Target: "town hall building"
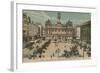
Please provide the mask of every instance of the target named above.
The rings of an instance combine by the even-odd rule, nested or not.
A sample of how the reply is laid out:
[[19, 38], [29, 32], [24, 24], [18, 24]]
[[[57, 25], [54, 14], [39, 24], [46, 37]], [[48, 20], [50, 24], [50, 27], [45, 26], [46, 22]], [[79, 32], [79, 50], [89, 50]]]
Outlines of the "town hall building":
[[48, 19], [45, 23], [45, 28], [44, 29], [45, 33], [45, 37], [48, 39], [56, 40], [59, 41], [72, 40], [75, 36], [75, 30], [73, 26], [73, 24], [69, 19], [68, 22], [66, 24], [62, 24], [61, 19], [61, 14], [59, 11], [57, 14], [57, 20], [56, 24], [52, 24], [52, 22]]

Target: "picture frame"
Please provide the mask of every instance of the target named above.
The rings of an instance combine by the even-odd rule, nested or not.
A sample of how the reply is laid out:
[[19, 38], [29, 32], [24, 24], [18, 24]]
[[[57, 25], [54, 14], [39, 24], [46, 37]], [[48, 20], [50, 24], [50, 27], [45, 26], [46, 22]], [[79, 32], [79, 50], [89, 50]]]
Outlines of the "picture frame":
[[[21, 71], [21, 70], [23, 71], [30, 70], [28, 71], [33, 70], [48, 69], [64, 68], [71, 67], [76, 67], [91, 66], [95, 66], [97, 62], [95, 61], [97, 61], [96, 54], [95, 42], [93, 42], [95, 39], [95, 32], [96, 28], [95, 28], [97, 24], [96, 15], [96, 8], [94, 7], [83, 7], [71, 6], [55, 5], [35, 4], [31, 2], [17, 2], [13, 1], [15, 2], [11, 2], [11, 28], [12, 32], [11, 37], [12, 38], [11, 43], [12, 47], [11, 45], [11, 70], [14, 71]], [[91, 19], [90, 17], [91, 23], [91, 28], [90, 26], [91, 30], [91, 59], [77, 60], [78, 59], [74, 60], [65, 60], [57, 61], [53, 60], [49, 61], [32, 62], [26, 63], [23, 62], [23, 58], [21, 57], [23, 57], [22, 53], [23, 49], [22, 51], [23, 44], [22, 39], [23, 33], [22, 29], [23, 31], [23, 17], [22, 19], [23, 10], [34, 10], [47, 11], [51, 11], [58, 12], [56, 11], [65, 12], [74, 12], [78, 13], [76, 12], [85, 13], [90, 13], [91, 15]]]

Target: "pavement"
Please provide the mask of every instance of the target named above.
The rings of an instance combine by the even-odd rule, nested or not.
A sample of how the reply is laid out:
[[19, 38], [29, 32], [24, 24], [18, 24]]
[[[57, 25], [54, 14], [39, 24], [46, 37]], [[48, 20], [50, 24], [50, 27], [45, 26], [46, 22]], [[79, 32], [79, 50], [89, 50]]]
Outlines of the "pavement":
[[[38, 57], [34, 58], [36, 59], [31, 58], [33, 59], [23, 58], [23, 62], [31, 62], [44, 61], [51, 61], [55, 60], [53, 61], [58, 60], [80, 60], [89, 59], [91, 58], [87, 56], [86, 52], [84, 52], [84, 58], [83, 55], [83, 48], [81, 48], [81, 50], [79, 45], [78, 48], [77, 48], [79, 52], [79, 54], [83, 57], [77, 57], [75, 56], [67, 58], [63, 57], [57, 57], [62, 55], [64, 50], [70, 51], [70, 46], [71, 48], [73, 44], [69, 43], [66, 43], [61, 42], [57, 43], [50, 43], [50, 45], [46, 48], [48, 49], [44, 51], [46, 52], [41, 55], [45, 57], [40, 58]], [[28, 53], [28, 49], [26, 52], [25, 50], [23, 51]]]

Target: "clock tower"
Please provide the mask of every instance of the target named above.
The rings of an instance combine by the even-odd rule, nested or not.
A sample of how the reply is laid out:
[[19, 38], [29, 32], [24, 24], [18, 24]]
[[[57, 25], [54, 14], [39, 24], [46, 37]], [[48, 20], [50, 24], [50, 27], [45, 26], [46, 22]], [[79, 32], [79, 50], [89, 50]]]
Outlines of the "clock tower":
[[57, 25], [61, 25], [61, 13], [59, 11], [57, 14]]

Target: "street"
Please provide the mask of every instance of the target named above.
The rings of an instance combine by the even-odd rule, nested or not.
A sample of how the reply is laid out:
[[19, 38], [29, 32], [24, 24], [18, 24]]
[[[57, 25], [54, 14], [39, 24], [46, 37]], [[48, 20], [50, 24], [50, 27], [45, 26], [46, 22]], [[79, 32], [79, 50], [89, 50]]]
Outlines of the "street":
[[[86, 51], [85, 50], [83, 54], [83, 49], [85, 48], [80, 48], [80, 46], [77, 46], [78, 54], [74, 54], [73, 56], [73, 52], [72, 54], [71, 51], [71, 47], [72, 48], [74, 44], [70, 43], [60, 42], [53, 43], [55, 42], [51, 42], [48, 46], [47, 49], [43, 49], [44, 52], [42, 54], [41, 52], [41, 57], [39, 57], [40, 55], [38, 54], [37, 53], [35, 58], [28, 59], [30, 58], [24, 58], [23, 61], [26, 62], [31, 62], [35, 61], [33, 62], [38, 61], [44, 61], [57, 60], [77, 60], [90, 59], [90, 57], [88, 57], [88, 55]], [[71, 54], [67, 55], [69, 54], [63, 52], [66, 51], [70, 53], [71, 53]], [[26, 51], [30, 51], [28, 50], [24, 50], [24, 52], [30, 53]], [[30, 52], [32, 53], [34, 50], [33, 48]], [[62, 55], [67, 54], [64, 56]]]

